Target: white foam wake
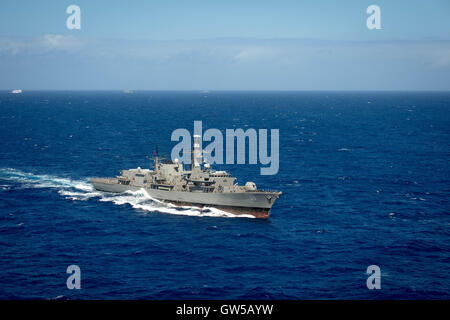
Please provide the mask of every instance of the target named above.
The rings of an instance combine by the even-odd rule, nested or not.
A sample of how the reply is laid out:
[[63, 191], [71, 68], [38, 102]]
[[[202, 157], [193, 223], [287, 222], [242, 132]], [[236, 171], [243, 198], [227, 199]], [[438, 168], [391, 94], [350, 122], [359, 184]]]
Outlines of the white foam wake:
[[22, 187], [27, 188], [49, 188], [72, 189], [87, 192], [93, 191], [94, 189], [87, 179], [83, 180], [73, 180], [69, 178], [64, 178], [52, 175], [41, 175], [24, 172], [16, 169], [10, 168], [0, 168], [0, 179], [8, 181], [13, 181], [19, 183]]
[[197, 216], [202, 217], [206, 216], [211, 217], [232, 217], [255, 218], [250, 215], [235, 215], [216, 208], [206, 207], [202, 208], [191, 206], [177, 206], [159, 201], [153, 198], [143, 189], [136, 191], [129, 191], [118, 194], [96, 191], [90, 183], [88, 179], [80, 180], [73, 180], [69, 178], [64, 178], [52, 175], [39, 175], [25, 172], [15, 169], [7, 168], [5, 169], [0, 169], [0, 179], [18, 183], [24, 188], [50, 188], [57, 189], [59, 194], [65, 198], [74, 201], [86, 201], [95, 198], [102, 202], [111, 202], [117, 205], [129, 205], [133, 208], [145, 213], [150, 212], [159, 212], [178, 215]]
[[144, 212], [152, 212], [156, 211], [170, 214], [179, 215], [197, 216], [201, 217], [205, 216], [212, 217], [236, 217], [255, 218], [250, 215], [237, 215], [220, 210], [220, 209], [208, 207], [203, 208], [192, 206], [178, 206], [171, 204], [162, 202], [151, 197], [143, 188], [137, 191], [128, 191], [118, 195], [107, 194], [105, 193], [103, 197], [101, 197], [99, 201], [104, 202], [112, 202], [118, 205], [123, 205], [127, 204], [132, 206], [135, 209], [141, 210]]

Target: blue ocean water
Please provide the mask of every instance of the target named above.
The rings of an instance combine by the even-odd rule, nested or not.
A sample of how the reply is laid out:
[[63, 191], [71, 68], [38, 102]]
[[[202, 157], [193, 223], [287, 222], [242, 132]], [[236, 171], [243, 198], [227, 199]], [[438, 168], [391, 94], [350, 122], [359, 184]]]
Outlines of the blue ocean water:
[[[133, 94], [118, 92], [26, 92], [16, 95], [0, 92], [0, 299], [50, 299], [62, 296], [71, 299], [384, 299], [450, 299], [450, 165], [450, 93], [368, 92], [137, 92]], [[122, 168], [148, 167], [148, 159], [157, 143], [161, 153], [169, 153], [175, 143], [170, 141], [171, 132], [178, 127], [193, 130], [193, 120], [202, 120], [204, 128], [257, 128], [280, 128], [280, 170], [276, 176], [259, 175], [259, 165], [220, 165], [238, 178], [240, 183], [253, 180], [259, 187], [284, 191], [267, 220], [203, 215], [194, 209], [176, 209], [156, 203], [141, 193], [112, 195], [94, 191], [86, 180], [91, 176], [115, 176]], [[68, 290], [66, 268], [73, 263], [81, 267], [81, 290]], [[368, 290], [366, 269], [370, 264], [381, 267], [381, 290]]]

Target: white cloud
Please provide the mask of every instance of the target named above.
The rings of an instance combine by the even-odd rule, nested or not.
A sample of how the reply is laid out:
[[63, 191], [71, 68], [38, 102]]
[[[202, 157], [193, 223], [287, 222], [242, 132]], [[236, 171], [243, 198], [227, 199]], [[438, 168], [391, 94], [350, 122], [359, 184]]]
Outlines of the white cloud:
[[78, 49], [82, 47], [83, 45], [82, 41], [72, 36], [66, 36], [54, 34], [46, 34], [41, 38], [40, 42], [44, 48], [52, 50], [65, 50], [65, 51], [69, 50]]
[[248, 47], [245, 47], [239, 50], [239, 52], [233, 56], [234, 60], [239, 62], [244, 61], [246, 62], [250, 61], [270, 59], [272, 58], [278, 53], [276, 49], [267, 47], [257, 46], [252, 46]]
[[5, 54], [15, 56], [21, 54], [29, 55], [45, 53], [51, 51], [62, 51], [64, 52], [77, 51], [83, 47], [83, 42], [78, 38], [71, 36], [66, 36], [54, 34], [47, 34], [43, 36], [35, 38], [30, 38], [18, 37], [20, 38], [4, 37], [0, 37], [0, 54]]
[[13, 55], [13, 56], [18, 54], [19, 52], [23, 51], [24, 48], [26, 48], [26, 44], [24, 42], [15, 40], [13, 39], [0, 39], [0, 53], [8, 54]]

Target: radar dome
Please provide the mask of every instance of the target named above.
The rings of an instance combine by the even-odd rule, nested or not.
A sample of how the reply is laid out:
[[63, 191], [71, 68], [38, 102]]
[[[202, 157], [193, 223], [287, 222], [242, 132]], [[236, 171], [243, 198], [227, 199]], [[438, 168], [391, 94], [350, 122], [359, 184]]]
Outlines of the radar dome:
[[257, 190], [256, 185], [254, 182], [246, 182], [245, 187], [246, 190], [249, 191], [255, 191]]

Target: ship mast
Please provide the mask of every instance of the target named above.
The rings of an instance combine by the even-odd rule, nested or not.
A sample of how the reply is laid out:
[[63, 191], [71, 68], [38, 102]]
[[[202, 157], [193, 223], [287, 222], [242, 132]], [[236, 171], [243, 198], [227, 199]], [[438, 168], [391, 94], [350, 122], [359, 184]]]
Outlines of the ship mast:
[[191, 167], [191, 171], [194, 171], [194, 169], [200, 169], [200, 168], [202, 161], [202, 155], [201, 140], [201, 136], [199, 135], [194, 135], [193, 140], [192, 156]]
[[156, 145], [154, 153], [154, 162], [155, 170], [156, 174], [158, 172], [159, 162], [158, 145]]

